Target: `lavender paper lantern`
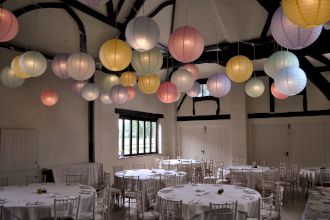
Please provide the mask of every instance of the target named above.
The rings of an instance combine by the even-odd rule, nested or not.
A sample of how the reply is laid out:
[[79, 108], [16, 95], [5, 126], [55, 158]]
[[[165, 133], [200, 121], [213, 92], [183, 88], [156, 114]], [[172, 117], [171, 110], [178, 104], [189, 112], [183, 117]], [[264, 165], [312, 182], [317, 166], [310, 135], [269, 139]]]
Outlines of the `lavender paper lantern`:
[[127, 88], [121, 85], [116, 85], [111, 88], [110, 93], [111, 100], [116, 104], [124, 104], [128, 99], [128, 92]]
[[207, 87], [211, 96], [218, 97], [222, 97], [228, 94], [231, 88], [231, 82], [225, 73], [217, 73], [213, 75], [207, 80]]
[[82, 53], [77, 53], [70, 55], [67, 61], [67, 67], [68, 75], [72, 77], [73, 79], [81, 81], [89, 79], [94, 73], [95, 71], [95, 62], [94, 60], [89, 54], [81, 52]]
[[275, 85], [280, 92], [281, 93], [285, 95], [290, 96], [296, 95], [299, 93], [306, 87], [307, 79], [304, 71], [298, 67], [285, 67], [287, 68], [283, 68], [276, 74], [274, 82], [275, 82]]
[[201, 90], [201, 88], [200, 83], [196, 82], [194, 82], [194, 84], [192, 88], [187, 92], [187, 95], [191, 97], [196, 97], [200, 94]]
[[12, 39], [17, 35], [19, 28], [19, 24], [17, 19], [13, 13], [5, 9], [1, 8], [0, 9], [0, 42], [4, 42], [8, 41]]
[[175, 84], [179, 92], [187, 92], [192, 88], [194, 83], [194, 79], [192, 75], [189, 71], [186, 70], [181, 68], [181, 69], [176, 70], [172, 75], [171, 78], [171, 82]]
[[260, 79], [254, 78], [249, 80], [248, 80], [245, 86], [245, 90], [247, 95], [253, 98], [256, 98], [260, 96], [264, 93], [265, 88], [264, 84]]
[[88, 101], [92, 101], [97, 99], [100, 93], [99, 89], [98, 88], [95, 84], [89, 83], [88, 83], [82, 88], [81, 93], [81, 95], [84, 99]]
[[100, 99], [102, 103], [108, 105], [112, 103], [112, 101], [110, 97], [110, 93], [106, 92], [104, 94], [103, 92], [100, 96]]
[[292, 53], [288, 51], [279, 51], [274, 53], [267, 59], [267, 60], [264, 65], [264, 69], [266, 74], [272, 78], [274, 79], [277, 72], [281, 69], [285, 67], [292, 66], [299, 67], [299, 61], [297, 57]]
[[175, 101], [177, 97], [178, 91], [176, 85], [170, 82], [163, 82], [158, 89], [157, 94], [158, 97], [161, 102], [166, 103], [171, 103]]
[[70, 55], [65, 53], [60, 53], [62, 54], [58, 54], [53, 58], [52, 63], [52, 70], [54, 74], [60, 78], [65, 79], [71, 78], [69, 77], [67, 70], [67, 60]]
[[271, 21], [271, 32], [276, 42], [282, 46], [289, 49], [298, 50], [306, 47], [310, 45], [317, 40], [322, 30], [322, 25], [315, 27], [306, 29], [298, 26], [290, 21], [284, 14], [280, 6], [274, 14]]
[[71, 88], [73, 93], [77, 95], [77, 96], [81, 96], [81, 92], [82, 88], [88, 83], [85, 81], [74, 81], [72, 84]]

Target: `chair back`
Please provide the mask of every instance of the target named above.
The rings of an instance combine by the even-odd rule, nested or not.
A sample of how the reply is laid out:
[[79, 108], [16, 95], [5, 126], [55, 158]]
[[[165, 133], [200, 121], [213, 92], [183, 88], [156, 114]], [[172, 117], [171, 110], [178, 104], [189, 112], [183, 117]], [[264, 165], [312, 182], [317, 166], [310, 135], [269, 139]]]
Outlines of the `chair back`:
[[123, 169], [124, 171], [123, 166], [119, 165], [117, 166], [113, 166], [113, 174], [115, 175], [116, 172], [123, 171]]
[[71, 218], [75, 220], [78, 220], [78, 212], [80, 204], [80, 196], [78, 197], [73, 197], [61, 199], [55, 198], [54, 201], [54, 219], [56, 220], [60, 218]]
[[182, 200], [179, 201], [169, 200], [161, 198], [160, 199], [160, 219], [165, 220], [179, 220], [183, 219], [182, 214]]
[[162, 170], [163, 169], [169, 170], [170, 168], [170, 161], [166, 161], [162, 160], [160, 162]]
[[246, 174], [243, 172], [232, 172], [231, 170], [230, 175], [230, 183], [233, 185], [246, 187], [247, 186], [247, 182], [248, 182]]
[[163, 181], [163, 185], [166, 187], [174, 186], [177, 185], [177, 179], [175, 174], [173, 175], [164, 175]]
[[139, 169], [145, 169], [145, 164], [134, 164], [133, 167], [134, 170]]
[[36, 183], [45, 183], [46, 181], [46, 175], [34, 175], [32, 176], [26, 176], [26, 185]]
[[330, 170], [326, 170], [324, 169], [320, 171], [320, 183], [322, 187], [329, 187], [330, 185]]
[[109, 188], [111, 185], [111, 174], [107, 172], [104, 171], [103, 178], [103, 182], [105, 186]]
[[210, 215], [210, 219], [213, 220], [223, 219], [224, 220], [236, 220], [237, 210], [237, 201], [233, 202], [231, 202], [220, 204], [210, 203], [209, 208], [210, 206], [210, 211], [209, 209]]
[[82, 184], [82, 175], [73, 175], [69, 174], [71, 175], [66, 175], [66, 184]]
[[125, 192], [135, 192], [140, 190], [141, 188], [139, 178], [139, 176], [124, 176], [122, 179], [122, 186]]
[[262, 212], [260, 212], [261, 218], [262, 219], [272, 219], [274, 210], [274, 196], [272, 193], [270, 196], [264, 197], [260, 199], [260, 210], [264, 211]]
[[136, 207], [137, 215], [137, 219], [144, 219], [144, 206], [143, 195], [142, 191], [137, 191], [136, 194]]
[[147, 197], [149, 203], [154, 202], [154, 201], [156, 197], [156, 193], [155, 180], [150, 180], [144, 183], [145, 184], [145, 188]]
[[0, 177], [0, 187], [3, 187], [8, 186], [8, 177]]

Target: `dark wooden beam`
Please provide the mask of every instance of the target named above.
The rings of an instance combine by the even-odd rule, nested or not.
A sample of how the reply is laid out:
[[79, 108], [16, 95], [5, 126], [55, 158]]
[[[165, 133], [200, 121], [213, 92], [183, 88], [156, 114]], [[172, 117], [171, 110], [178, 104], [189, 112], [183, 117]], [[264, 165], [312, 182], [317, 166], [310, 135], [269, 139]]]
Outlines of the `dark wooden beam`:
[[328, 66], [330, 66], [330, 60], [328, 58], [321, 54], [312, 54], [311, 57], [319, 61]]
[[250, 119], [257, 118], [269, 118], [288, 117], [295, 117], [314, 116], [325, 116], [330, 115], [330, 110], [320, 110], [318, 111], [310, 111], [296, 112], [292, 112], [274, 113], [254, 113], [248, 114], [248, 118]]
[[275, 101], [274, 97], [271, 92], [271, 86], [274, 81], [270, 76], [268, 80], [269, 80], [269, 106], [270, 112], [274, 112], [275, 110]]
[[330, 71], [330, 66], [322, 66], [318, 67], [315, 67], [315, 69], [316, 69], [320, 72], [325, 72]]
[[172, 0], [168, 0], [162, 3], [157, 7], [148, 15], [147, 16], [149, 17], [153, 17], [158, 14], [161, 10], [168, 6], [173, 4], [175, 2]]
[[170, 33], [171, 31], [170, 35], [173, 31], [175, 18], [176, 3], [176, 0], [172, 0], [174, 1], [172, 9], [171, 22]]
[[257, 0], [258, 3], [269, 13], [274, 12], [280, 5], [280, 0]]
[[116, 15], [114, 11], [113, 2], [114, 1], [110, 0], [106, 3], [107, 12], [107, 16], [108, 14], [109, 19], [114, 20], [116, 19]]
[[149, 119], [155, 119], [164, 118], [164, 115], [162, 114], [154, 113], [142, 112], [133, 110], [129, 110], [125, 109], [115, 108], [115, 113], [120, 115], [121, 116], [125, 117], [126, 116], [133, 117], [137, 117]]
[[260, 36], [260, 39], [265, 39], [269, 30], [271, 22], [271, 20], [273, 16], [274, 12], [270, 13], [269, 13], [266, 20], [265, 24], [262, 30], [262, 32]]
[[230, 114], [225, 114], [227, 115], [208, 115], [192, 116], [181, 116], [177, 117], [177, 121], [196, 121], [203, 120], [201, 121], [208, 120], [228, 120], [232, 117], [231, 116]]
[[[24, 52], [32, 50], [31, 48], [27, 48], [15, 45], [10, 44], [5, 42], [1, 42], [3, 43], [0, 43], [0, 47], [4, 48], [18, 52], [24, 53]], [[46, 59], [52, 60], [55, 54], [52, 54], [45, 52], [39, 50], [39, 52], [40, 52], [44, 55]]]
[[116, 8], [115, 13], [116, 21], [118, 16], [118, 15], [125, 1], [123, 0], [119, 0], [119, 1]]
[[307, 92], [306, 88], [302, 91], [303, 99], [303, 111], [306, 112], [308, 111], [308, 105], [307, 96]]
[[185, 93], [180, 103], [179, 102], [179, 106], [177, 107], [177, 111], [178, 113], [183, 103], [187, 96], [187, 94]]

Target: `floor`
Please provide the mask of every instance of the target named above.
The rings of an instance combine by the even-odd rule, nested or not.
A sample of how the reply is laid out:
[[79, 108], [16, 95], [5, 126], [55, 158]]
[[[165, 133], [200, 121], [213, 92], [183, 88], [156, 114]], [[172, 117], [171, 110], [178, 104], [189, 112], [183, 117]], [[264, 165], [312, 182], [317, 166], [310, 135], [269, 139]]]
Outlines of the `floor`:
[[[300, 220], [302, 216], [305, 206], [307, 198], [306, 199], [306, 194], [299, 192], [299, 194], [292, 200], [287, 200], [285, 203], [284, 201], [281, 214], [282, 216], [281, 220]], [[136, 211], [134, 207], [134, 204], [131, 204], [131, 206], [130, 211], [127, 207], [125, 211], [125, 212], [120, 209], [116, 209], [110, 213], [110, 220], [135, 220], [136, 218]]]

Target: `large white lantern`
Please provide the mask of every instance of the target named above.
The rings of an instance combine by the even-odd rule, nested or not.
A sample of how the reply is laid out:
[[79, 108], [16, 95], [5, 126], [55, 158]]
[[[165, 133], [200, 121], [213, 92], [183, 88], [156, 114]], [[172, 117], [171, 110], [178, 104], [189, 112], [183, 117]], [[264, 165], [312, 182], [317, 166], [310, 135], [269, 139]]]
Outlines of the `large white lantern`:
[[157, 23], [151, 18], [144, 16], [139, 16], [129, 21], [129, 22], [126, 27], [125, 33], [126, 39], [129, 45], [133, 48], [138, 51], [146, 51], [151, 49], [156, 46], [157, 43], [159, 39], [160, 33]]
[[188, 71], [185, 69], [182, 68], [177, 70], [172, 74], [171, 78], [171, 82], [175, 84], [176, 85], [179, 92], [187, 92], [193, 87], [194, 83], [194, 78], [192, 74]]
[[116, 85], [115, 87], [114, 85], [110, 91], [110, 97], [113, 102], [113, 103], [118, 104], [124, 104], [128, 99], [128, 92], [127, 88], [121, 85]]
[[120, 84], [120, 80], [118, 76], [113, 74], [112, 74], [105, 76], [102, 80], [102, 90], [105, 91], [110, 91], [111, 88], [116, 85]]
[[299, 61], [297, 57], [292, 53], [288, 51], [278, 51], [271, 55], [267, 60], [264, 65], [264, 70], [267, 75], [274, 79], [277, 72], [281, 69], [285, 67], [292, 66], [299, 67]]
[[54, 74], [59, 77], [63, 79], [66, 79], [70, 77], [68, 74], [67, 69], [67, 60], [70, 55], [65, 53], [60, 53], [62, 54], [58, 54], [53, 58], [52, 63], [52, 69]]
[[260, 96], [264, 93], [265, 88], [264, 84], [260, 79], [254, 78], [249, 80], [248, 80], [245, 86], [245, 90], [247, 94], [248, 95], [253, 98], [256, 98]]
[[99, 89], [98, 88], [95, 84], [89, 83], [88, 83], [82, 88], [81, 93], [81, 95], [84, 99], [88, 101], [92, 101], [97, 99], [100, 93]]
[[15, 88], [21, 86], [24, 82], [25, 80], [16, 76], [13, 70], [9, 67], [5, 67], [1, 72], [0, 75], [0, 79], [4, 86], [11, 88]]
[[72, 77], [73, 79], [81, 81], [89, 79], [94, 74], [95, 70], [95, 62], [94, 60], [89, 54], [81, 52], [82, 53], [77, 53], [70, 55], [67, 61], [67, 67], [68, 75]]
[[307, 81], [307, 79], [304, 71], [298, 67], [286, 67], [284, 68], [283, 68], [276, 74], [275, 79], [275, 85], [278, 90], [283, 94], [288, 96], [292, 96], [298, 94], [305, 88]]
[[22, 71], [23, 72], [33, 77], [37, 77], [41, 75], [46, 71], [47, 67], [47, 63], [46, 59], [40, 52], [34, 51], [29, 51], [24, 53], [20, 56], [19, 65], [19, 66]]
[[231, 82], [225, 73], [217, 73], [213, 75], [207, 80], [207, 87], [210, 95], [211, 95], [215, 97], [222, 97], [228, 94], [231, 88]]
[[196, 97], [200, 94], [201, 90], [201, 88], [200, 83], [196, 82], [195, 81], [193, 86], [186, 94], [191, 97]]
[[108, 105], [112, 103], [112, 101], [110, 97], [110, 93], [106, 92], [104, 94], [103, 92], [100, 96], [101, 102], [104, 104]]
[[163, 57], [161, 52], [159, 48], [155, 47], [154, 48], [148, 51], [143, 52], [133, 51], [132, 59], [131, 63], [135, 71], [139, 73], [146, 74], [152, 74], [157, 72], [161, 67], [163, 63]]

